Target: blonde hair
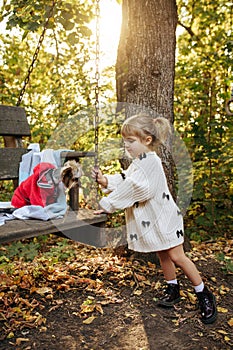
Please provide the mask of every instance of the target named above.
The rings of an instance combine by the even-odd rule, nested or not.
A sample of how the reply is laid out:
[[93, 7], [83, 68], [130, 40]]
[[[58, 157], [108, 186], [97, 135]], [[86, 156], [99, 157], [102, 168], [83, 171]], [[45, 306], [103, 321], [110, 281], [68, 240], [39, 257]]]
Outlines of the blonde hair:
[[146, 139], [147, 136], [151, 136], [152, 138], [151, 148], [155, 147], [159, 143], [165, 143], [167, 139], [171, 133], [171, 127], [169, 122], [166, 118], [162, 117], [153, 118], [146, 114], [137, 114], [126, 119], [123, 124], [121, 129], [121, 133], [123, 137], [135, 136], [142, 140]]

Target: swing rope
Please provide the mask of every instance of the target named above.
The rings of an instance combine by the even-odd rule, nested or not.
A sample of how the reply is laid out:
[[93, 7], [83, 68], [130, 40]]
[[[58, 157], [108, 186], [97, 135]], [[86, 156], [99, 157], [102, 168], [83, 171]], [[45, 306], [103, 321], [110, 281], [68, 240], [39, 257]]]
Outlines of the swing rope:
[[96, 68], [95, 75], [95, 108], [94, 129], [94, 136], [95, 156], [95, 166], [97, 169], [98, 165], [98, 154], [99, 134], [99, 107], [100, 109], [99, 97], [100, 85], [99, 87], [100, 75], [99, 69], [100, 53], [100, 0], [96, 0], [95, 14], [96, 22], [96, 36], [95, 57], [95, 70]]
[[[99, 62], [100, 64], [100, 0], [96, 0], [95, 13], [96, 24], [95, 53], [95, 106], [94, 127], [94, 152], [95, 150], [94, 166], [97, 170], [99, 167], [99, 148], [98, 150], [99, 142], [99, 113], [100, 105], [99, 101], [100, 81]], [[96, 175], [96, 200], [98, 204], [99, 199], [99, 186], [97, 180], [97, 176], [99, 175]], [[99, 209], [99, 204], [96, 208]]]
[[42, 33], [41, 34], [35, 51], [33, 56], [32, 61], [28, 69], [28, 70], [25, 80], [24, 78], [23, 86], [19, 94], [18, 100], [16, 104], [16, 106], [20, 106], [21, 103], [27, 86], [29, 82], [32, 71], [33, 71], [34, 65], [38, 57], [39, 52], [43, 42], [45, 35], [45, 33], [48, 27], [50, 19], [53, 15], [54, 9], [57, 1], [53, 0], [52, 5], [49, 12], [47, 19], [45, 22]]

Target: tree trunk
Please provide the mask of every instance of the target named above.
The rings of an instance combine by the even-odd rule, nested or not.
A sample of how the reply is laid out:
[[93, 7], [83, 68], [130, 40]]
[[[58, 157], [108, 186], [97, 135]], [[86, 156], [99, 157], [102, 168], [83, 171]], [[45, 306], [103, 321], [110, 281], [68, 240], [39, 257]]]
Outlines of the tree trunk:
[[[162, 116], [168, 119], [172, 124], [174, 119], [173, 112], [175, 60], [177, 13], [176, 3], [175, 0], [123, 0], [122, 7], [122, 25], [116, 67], [116, 79], [117, 101], [121, 103], [124, 102], [126, 118], [140, 111], [146, 111], [154, 116]], [[170, 189], [173, 196], [175, 197], [174, 186], [174, 170], [171, 162], [172, 158], [168, 146], [167, 149], [159, 148], [158, 153], [162, 160]]]
[[120, 102], [125, 102], [148, 108], [160, 116], [164, 116], [173, 122], [173, 107], [174, 85], [175, 63], [175, 54], [176, 38], [175, 34], [177, 22], [177, 10], [175, 0], [123, 0], [122, 7], [123, 17], [121, 35], [118, 50], [118, 54], [116, 67], [117, 99]]
[[[175, 0], [123, 0], [122, 5], [122, 25], [116, 67], [116, 84], [118, 107], [118, 112], [124, 105], [126, 118], [141, 111], [145, 111], [154, 117], [161, 116], [167, 118], [172, 125], [174, 120], [173, 108], [175, 65], [176, 31], [177, 19], [177, 9]], [[169, 187], [172, 195], [176, 200], [174, 174], [174, 164], [170, 150], [171, 140], [165, 147], [161, 146], [157, 152], [162, 160]]]

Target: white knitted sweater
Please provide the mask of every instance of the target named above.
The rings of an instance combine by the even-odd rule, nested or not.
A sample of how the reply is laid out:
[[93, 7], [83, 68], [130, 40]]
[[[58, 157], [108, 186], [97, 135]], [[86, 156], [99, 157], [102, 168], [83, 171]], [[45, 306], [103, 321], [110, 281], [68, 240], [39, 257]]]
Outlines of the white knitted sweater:
[[143, 154], [132, 162], [128, 169], [123, 174], [105, 175], [108, 180], [108, 196], [104, 197], [100, 200], [100, 207], [110, 213], [119, 210], [125, 209], [126, 216], [127, 238], [129, 249], [141, 252], [148, 252], [164, 250], [182, 244], [184, 240], [183, 218], [179, 209], [170, 194], [161, 161], [155, 152], [149, 152]]

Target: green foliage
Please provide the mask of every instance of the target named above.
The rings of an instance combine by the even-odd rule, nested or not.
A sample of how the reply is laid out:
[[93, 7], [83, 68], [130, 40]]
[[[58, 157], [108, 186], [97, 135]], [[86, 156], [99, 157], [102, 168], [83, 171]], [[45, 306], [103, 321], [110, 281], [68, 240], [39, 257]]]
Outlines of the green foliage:
[[67, 239], [55, 240], [51, 246], [49, 244], [49, 236], [41, 236], [32, 240], [12, 242], [11, 244], [6, 245], [0, 249], [0, 262], [2, 266], [9, 265], [10, 261], [17, 260], [25, 261], [26, 262], [35, 260], [33, 258], [40, 256], [39, 259], [42, 263], [44, 259], [45, 260], [50, 260], [51, 263], [56, 263], [56, 262], [74, 258], [75, 254], [75, 248], [70, 245], [71, 241]]
[[3, 7], [2, 14], [2, 19], [7, 18], [7, 29], [13, 29], [11, 28], [19, 27], [24, 30], [23, 38], [25, 38], [29, 32], [35, 32], [44, 27], [47, 20], [49, 20], [48, 28], [53, 29], [59, 24], [63, 30], [71, 32], [69, 36], [73, 35], [75, 39], [73, 43], [77, 43], [79, 35], [90, 36], [90, 30], [86, 25], [93, 17], [93, 1], [79, 2], [78, 6], [74, 6], [75, 4], [73, 0], [64, 2], [52, 1], [40, 1], [30, 0], [26, 2], [24, 0], [18, 1], [12, 0], [8, 2], [6, 1]]
[[221, 1], [214, 3], [203, 1], [196, 2], [178, 1], [179, 17], [180, 22], [185, 29], [178, 39], [178, 50], [175, 86], [175, 122], [177, 130], [181, 133], [191, 156], [194, 172], [194, 188], [192, 202], [188, 212], [187, 224], [188, 228], [187, 232], [193, 237], [199, 236], [201, 240], [223, 233], [231, 233], [233, 226], [231, 211], [233, 198], [232, 193], [232, 171], [231, 166], [233, 157], [232, 140], [233, 127], [230, 119], [225, 110], [225, 102], [229, 97], [233, 63], [231, 6], [229, 2]]
[[[33, 69], [21, 104], [26, 110], [31, 129], [33, 142], [38, 142], [44, 149], [53, 131], [61, 125], [67, 122], [68, 118], [75, 115], [86, 106], [93, 106], [95, 98], [95, 68], [89, 63], [95, 59], [95, 45], [89, 25], [94, 18], [95, 8], [93, 0], [81, 1], [68, 0], [64, 2], [55, 2], [55, 6], [51, 16], [52, 1], [18, 1], [10, 0], [5, 2], [1, 10], [1, 18], [5, 20], [7, 30], [0, 35], [0, 60], [1, 68], [0, 79], [1, 83], [0, 96], [0, 103], [10, 105], [16, 104], [30, 66], [33, 63]], [[37, 60], [33, 62], [33, 57], [43, 29], [49, 15], [51, 15], [44, 39], [39, 47]], [[106, 75], [113, 75], [107, 80], [112, 81], [115, 72], [106, 71]], [[108, 83], [101, 87], [102, 92], [111, 87]]]
[[233, 263], [231, 258], [227, 256], [223, 253], [219, 253], [217, 256], [217, 260], [221, 262], [222, 262], [223, 266], [223, 270], [227, 273], [233, 273]]
[[68, 239], [64, 239], [61, 241], [59, 241], [46, 252], [44, 252], [41, 258], [41, 260], [45, 260], [49, 259], [51, 262], [56, 263], [56, 262], [65, 260], [76, 257], [75, 256], [75, 248], [73, 248], [71, 247]]
[[38, 255], [39, 247], [40, 249], [40, 244], [36, 242], [24, 243], [20, 241], [18, 242], [14, 242], [7, 246], [8, 247], [0, 251], [0, 261], [5, 262], [3, 261], [9, 262], [9, 260], [11, 260], [15, 258], [17, 259], [21, 259], [27, 261], [31, 261]]
[[12, 181], [3, 181], [5, 182], [0, 182], [0, 201], [7, 202], [9, 201], [10, 202], [12, 197], [13, 191], [13, 185]]

